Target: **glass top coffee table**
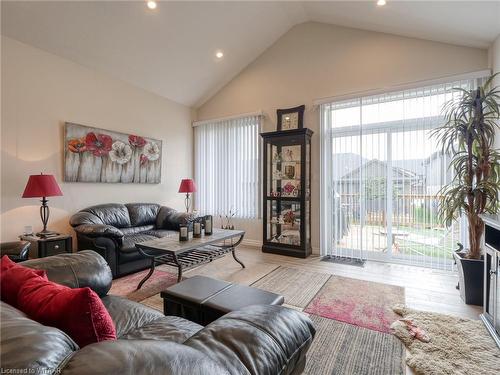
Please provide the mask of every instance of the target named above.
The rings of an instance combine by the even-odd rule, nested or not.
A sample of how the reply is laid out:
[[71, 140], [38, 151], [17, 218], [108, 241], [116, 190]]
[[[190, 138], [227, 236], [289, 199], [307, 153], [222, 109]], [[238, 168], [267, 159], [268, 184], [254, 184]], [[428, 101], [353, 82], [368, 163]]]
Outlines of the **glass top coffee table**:
[[165, 237], [134, 244], [141, 254], [147, 258], [151, 259], [151, 264], [149, 273], [141, 280], [136, 289], [140, 289], [145, 282], [150, 278], [154, 271], [157, 264], [164, 264], [177, 267], [178, 271], [177, 283], [181, 280], [183, 271], [193, 268], [202, 264], [210, 262], [231, 252], [235, 261], [245, 268], [245, 266], [237, 257], [235, 253], [235, 248], [242, 242], [245, 232], [240, 230], [236, 230], [214, 229], [212, 235], [204, 235], [200, 238], [193, 238], [187, 241], [179, 241], [178, 236], [172, 237]]

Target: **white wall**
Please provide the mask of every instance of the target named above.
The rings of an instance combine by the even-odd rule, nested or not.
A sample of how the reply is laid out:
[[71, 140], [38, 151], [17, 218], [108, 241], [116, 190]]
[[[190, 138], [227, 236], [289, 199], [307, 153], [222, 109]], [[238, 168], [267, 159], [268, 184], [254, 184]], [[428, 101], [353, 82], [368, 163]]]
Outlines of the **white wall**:
[[[42, 172], [55, 175], [65, 196], [50, 198], [49, 205], [51, 209], [50, 229], [69, 232], [68, 217], [79, 209], [95, 204], [111, 202], [155, 202], [183, 209], [183, 195], [177, 193], [180, 179], [192, 176], [192, 143], [191, 112], [189, 108], [108, 77], [56, 56], [2, 36], [1, 81], [2, 95], [1, 138], [1, 241], [13, 240], [22, 233], [24, 225], [32, 225], [35, 230], [41, 230], [38, 199], [22, 199], [21, 196], [29, 175]], [[163, 140], [162, 184], [118, 184], [62, 183], [63, 159], [63, 125], [65, 121], [147, 136]]]
[[[312, 181], [312, 244], [317, 252], [319, 245], [319, 201], [320, 167], [319, 116], [312, 104], [315, 99], [374, 89], [480, 70], [488, 69], [488, 54], [486, 50], [458, 46], [317, 23], [307, 23], [295, 26], [197, 111], [197, 119], [202, 120], [261, 110], [267, 113], [263, 131], [276, 130], [276, 109], [306, 104], [305, 125], [313, 130]], [[262, 236], [261, 221], [237, 221], [240, 227], [247, 230], [247, 238], [260, 241]]]

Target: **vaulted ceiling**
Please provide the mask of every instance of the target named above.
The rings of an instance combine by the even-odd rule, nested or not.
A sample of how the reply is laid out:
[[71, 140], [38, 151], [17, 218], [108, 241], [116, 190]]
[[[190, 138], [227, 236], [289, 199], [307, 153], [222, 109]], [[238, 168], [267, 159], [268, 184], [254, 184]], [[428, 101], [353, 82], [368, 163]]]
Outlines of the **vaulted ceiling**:
[[[292, 27], [303, 22], [314, 21], [462, 45], [487, 48], [500, 33], [500, 2], [460, 1], [388, 1], [385, 7], [377, 7], [374, 1], [303, 2], [211, 2], [159, 2], [156, 10], [147, 9], [145, 1], [62, 1], [47, 2], [2, 1], [2, 34], [71, 60], [188, 106], [198, 106], [215, 93]], [[217, 50], [224, 51], [224, 57], [219, 60], [214, 56]]]

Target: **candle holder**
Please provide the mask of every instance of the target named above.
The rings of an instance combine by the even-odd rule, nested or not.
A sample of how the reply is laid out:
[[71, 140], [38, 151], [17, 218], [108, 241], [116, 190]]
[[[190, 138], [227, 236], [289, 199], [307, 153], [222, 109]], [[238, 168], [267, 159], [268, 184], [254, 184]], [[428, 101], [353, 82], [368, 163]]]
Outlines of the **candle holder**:
[[201, 230], [202, 226], [201, 222], [197, 221], [196, 220], [193, 224], [193, 238], [200, 238], [201, 236]]
[[207, 215], [204, 217], [205, 235], [212, 235], [213, 231], [213, 219], [212, 215]]
[[189, 240], [189, 230], [188, 225], [182, 224], [179, 227], [179, 241], [183, 242]]

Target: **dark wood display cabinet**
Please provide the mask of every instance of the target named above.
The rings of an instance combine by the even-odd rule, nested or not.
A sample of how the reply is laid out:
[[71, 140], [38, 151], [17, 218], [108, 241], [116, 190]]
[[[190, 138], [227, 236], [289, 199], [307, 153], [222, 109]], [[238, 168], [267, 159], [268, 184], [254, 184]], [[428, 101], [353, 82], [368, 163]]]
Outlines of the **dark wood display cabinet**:
[[262, 251], [265, 252], [304, 258], [311, 255], [311, 137], [313, 133], [310, 129], [302, 128], [290, 130], [261, 133], [264, 143], [264, 159], [263, 174], [264, 178], [263, 201], [263, 242]]

